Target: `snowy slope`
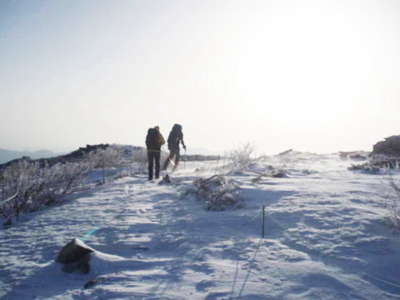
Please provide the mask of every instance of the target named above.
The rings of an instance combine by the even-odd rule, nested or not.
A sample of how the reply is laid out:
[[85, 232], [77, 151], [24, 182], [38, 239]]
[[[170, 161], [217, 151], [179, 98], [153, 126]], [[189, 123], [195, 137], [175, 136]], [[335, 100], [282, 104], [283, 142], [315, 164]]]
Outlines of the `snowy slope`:
[[[162, 185], [146, 182], [145, 177], [126, 177], [90, 192], [73, 195], [65, 204], [26, 216], [10, 229], [0, 231], [0, 299], [400, 299], [400, 235], [385, 224], [385, 197], [390, 197], [387, 179], [384, 175], [369, 175], [347, 171], [348, 161], [342, 161], [335, 155], [318, 155], [295, 152], [284, 156], [268, 158], [252, 166], [251, 170], [232, 173], [231, 177], [241, 188], [240, 192], [245, 204], [244, 208], [219, 212], [205, 211], [201, 202], [185, 193], [195, 178], [215, 175], [217, 163], [187, 163], [173, 176], [174, 184]], [[88, 275], [63, 273], [54, 258], [63, 245], [76, 236], [97, 251], [92, 259], [92, 270]], [[263, 178], [255, 183], [253, 179], [268, 169], [268, 164], [288, 170], [289, 178]], [[266, 205], [265, 238], [261, 238], [261, 208]], [[97, 283], [87, 289], [83, 288], [86, 283], [97, 277]]]

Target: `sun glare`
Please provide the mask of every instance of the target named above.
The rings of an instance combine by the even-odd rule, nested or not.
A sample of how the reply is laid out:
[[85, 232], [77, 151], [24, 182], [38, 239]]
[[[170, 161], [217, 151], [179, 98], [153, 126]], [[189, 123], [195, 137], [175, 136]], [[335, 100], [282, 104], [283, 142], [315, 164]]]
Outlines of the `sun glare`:
[[278, 119], [283, 115], [294, 121], [299, 121], [298, 126], [307, 126], [342, 120], [348, 116], [357, 97], [358, 88], [368, 75], [368, 65], [363, 55], [358, 33], [345, 26], [346, 22], [340, 23], [337, 15], [324, 16], [304, 9], [300, 11], [285, 11], [283, 15], [251, 19], [247, 24], [240, 29], [240, 45], [238, 51], [237, 71], [238, 83], [243, 97], [251, 103], [256, 103], [266, 111], [272, 112], [269, 117]]

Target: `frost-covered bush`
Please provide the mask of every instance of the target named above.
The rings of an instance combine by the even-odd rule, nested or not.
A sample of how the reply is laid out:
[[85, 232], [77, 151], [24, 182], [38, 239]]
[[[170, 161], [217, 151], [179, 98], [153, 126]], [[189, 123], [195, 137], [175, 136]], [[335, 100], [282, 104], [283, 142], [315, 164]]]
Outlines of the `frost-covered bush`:
[[119, 149], [112, 147], [108, 147], [105, 149], [99, 149], [90, 153], [89, 152], [88, 159], [90, 163], [91, 163], [93, 168], [101, 168], [114, 167], [120, 165], [122, 161], [122, 157]]
[[193, 192], [195, 193], [198, 199], [204, 201], [205, 207], [207, 210], [218, 211], [235, 208], [241, 208], [242, 202], [239, 196], [239, 187], [225, 177], [220, 175], [215, 175], [206, 179], [202, 178], [196, 179], [193, 183], [195, 188]]
[[369, 163], [365, 163], [361, 164], [352, 164], [349, 168], [348, 166], [348, 170], [353, 171], [359, 171], [366, 174], [379, 174], [381, 173], [381, 169], [378, 167], [374, 166]]
[[384, 155], [378, 154], [380, 155], [375, 155], [368, 161], [364, 163], [360, 164], [352, 164], [348, 169], [352, 171], [360, 171], [364, 173], [371, 174], [379, 174], [383, 173], [388, 170], [395, 169], [400, 169], [400, 159], [396, 158], [391, 158]]
[[99, 149], [88, 154], [87, 160], [90, 165], [92, 169], [102, 169], [102, 182], [105, 183], [107, 176], [107, 168], [111, 168], [120, 166], [123, 162], [122, 155], [122, 150], [115, 147], [110, 146], [105, 149]]
[[0, 189], [1, 193], [0, 206], [0, 214], [4, 219], [9, 220], [13, 217], [17, 217], [20, 213], [38, 210], [44, 206], [49, 205], [62, 199], [62, 196], [72, 192], [81, 184], [82, 178], [92, 167], [89, 160], [80, 162], [60, 163], [50, 166], [46, 165], [42, 166], [37, 162], [22, 160], [9, 166], [1, 174]]
[[91, 183], [83, 180], [91, 170], [101, 170], [104, 184], [106, 177], [107, 168], [112, 168], [121, 167], [123, 163], [121, 152], [125, 149], [112, 146], [100, 147], [92, 151], [82, 151], [72, 157], [67, 161], [65, 157], [57, 162], [46, 160], [30, 161], [32, 160], [22, 159], [5, 167], [0, 173], [0, 215], [7, 220], [19, 215], [22, 212], [26, 212], [33, 211], [62, 200], [64, 195], [71, 193]]
[[29, 205], [30, 198], [40, 192], [42, 188], [42, 184], [39, 178], [39, 165], [25, 160], [21, 160], [5, 169], [2, 173], [1, 188], [2, 201], [0, 204], [0, 210], [3, 215], [7, 215], [11, 212], [13, 212], [17, 215]]
[[147, 155], [147, 151], [145, 148], [141, 148], [141, 149], [136, 150], [133, 155], [133, 159], [135, 168], [135, 171], [138, 173], [142, 173], [146, 172], [147, 168], [147, 159], [148, 161]]
[[229, 153], [228, 157], [234, 170], [241, 170], [245, 169], [251, 165], [254, 161], [254, 147], [249, 143], [246, 144], [234, 150]]

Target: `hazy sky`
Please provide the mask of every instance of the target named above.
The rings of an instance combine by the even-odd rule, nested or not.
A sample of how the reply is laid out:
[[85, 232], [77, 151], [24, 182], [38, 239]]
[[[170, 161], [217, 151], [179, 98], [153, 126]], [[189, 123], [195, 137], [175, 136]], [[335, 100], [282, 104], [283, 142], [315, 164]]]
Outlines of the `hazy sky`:
[[322, 152], [362, 149], [369, 150], [375, 142], [385, 137], [400, 133], [400, 0], [262, 0], [258, 1], [232, 0], [150, 0], [86, 1], [56, 0], [39, 1], [25, 0], [0, 0], [0, 148], [17, 149], [46, 149], [64, 151], [84, 145], [104, 142], [143, 145], [147, 128], [158, 124], [166, 137], [174, 123], [182, 123], [188, 148], [229, 149], [247, 142], [253, 143], [259, 152], [269, 154], [292, 148], [305, 151]]

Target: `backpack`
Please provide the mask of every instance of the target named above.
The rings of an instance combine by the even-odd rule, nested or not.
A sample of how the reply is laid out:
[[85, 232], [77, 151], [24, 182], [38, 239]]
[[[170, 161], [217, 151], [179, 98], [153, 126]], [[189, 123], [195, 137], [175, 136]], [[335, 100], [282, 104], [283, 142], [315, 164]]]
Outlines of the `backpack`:
[[146, 145], [148, 149], [156, 150], [160, 150], [161, 145], [160, 141], [159, 134], [156, 129], [152, 128], [151, 127], [148, 131], [146, 138]]
[[178, 124], [175, 124], [172, 129], [169, 135], [168, 140], [168, 149], [170, 150], [174, 150], [179, 149], [179, 142], [183, 139], [182, 126]]

